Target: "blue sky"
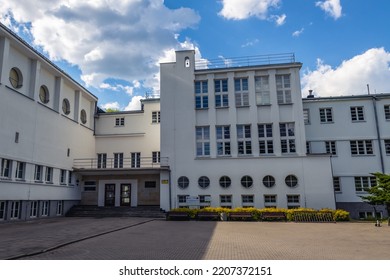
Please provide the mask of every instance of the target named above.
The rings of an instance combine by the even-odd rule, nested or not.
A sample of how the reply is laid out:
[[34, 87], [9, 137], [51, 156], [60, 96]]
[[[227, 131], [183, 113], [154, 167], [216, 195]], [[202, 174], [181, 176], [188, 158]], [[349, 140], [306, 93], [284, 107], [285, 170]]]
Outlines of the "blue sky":
[[0, 0], [0, 21], [16, 32], [99, 98], [99, 107], [124, 110], [139, 109], [139, 100], [147, 94], [159, 95], [159, 62], [174, 61], [174, 51], [181, 49], [196, 49], [198, 58], [207, 59], [225, 58], [280, 53], [294, 53], [297, 61], [304, 63], [301, 72], [302, 95], [306, 96], [309, 88], [318, 96], [358, 95], [367, 93], [367, 83], [373, 93], [390, 93], [390, 38], [388, 28], [390, 24], [390, 1], [386, 0], [178, 0], [56, 0], [19, 1]]

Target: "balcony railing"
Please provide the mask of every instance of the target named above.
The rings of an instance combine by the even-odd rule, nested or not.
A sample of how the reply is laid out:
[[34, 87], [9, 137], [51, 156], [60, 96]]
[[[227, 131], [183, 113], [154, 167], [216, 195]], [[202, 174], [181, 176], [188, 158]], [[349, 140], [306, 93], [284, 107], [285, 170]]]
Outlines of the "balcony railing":
[[264, 55], [250, 56], [240, 57], [226, 58], [221, 56], [217, 59], [212, 59], [210, 60], [206, 59], [195, 61], [195, 70], [212, 69], [224, 68], [241, 67], [250, 66], [269, 65], [273, 64], [294, 63], [295, 61], [295, 57], [294, 53], [282, 53], [280, 54], [274, 54]]
[[103, 159], [93, 158], [75, 159], [73, 167], [76, 169], [131, 169], [154, 168], [159, 168], [163, 166], [168, 166], [168, 158], [141, 157], [139, 158], [125, 158], [121, 159], [109, 158]]

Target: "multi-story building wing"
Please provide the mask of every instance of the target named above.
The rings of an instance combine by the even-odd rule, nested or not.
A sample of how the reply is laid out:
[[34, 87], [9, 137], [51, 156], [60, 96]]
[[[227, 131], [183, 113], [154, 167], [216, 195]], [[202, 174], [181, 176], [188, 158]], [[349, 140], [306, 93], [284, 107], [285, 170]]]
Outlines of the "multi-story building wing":
[[97, 98], [45, 58], [38, 53], [4, 26], [0, 24], [0, 207], [0, 220], [13, 220], [62, 215], [72, 206], [80, 201], [80, 180], [73, 171], [73, 161], [75, 157], [90, 157], [95, 154], [94, 117]]
[[205, 68], [195, 64], [194, 51], [177, 51], [176, 62], [161, 64], [161, 111], [164, 112], [161, 121], [161, 155], [167, 158], [170, 172], [162, 175], [163, 181], [167, 184], [161, 194], [170, 200], [162, 200], [163, 208], [182, 207], [191, 204], [231, 207], [296, 207], [331, 208], [335, 207], [329, 156], [307, 156], [304, 119], [303, 117], [299, 73], [302, 64], [294, 62], [293, 55], [270, 57], [258, 57], [253, 66]]
[[160, 170], [164, 160], [160, 155], [160, 106], [159, 99], [148, 98], [141, 101], [142, 109], [137, 111], [115, 112], [110, 113], [98, 112], [96, 116], [95, 133], [96, 145], [95, 154], [89, 158], [77, 157], [74, 162], [75, 171], [82, 177], [81, 205], [116, 206], [122, 206], [135, 207], [141, 205], [160, 205]]
[[362, 218], [373, 217], [375, 210], [382, 216], [387, 215], [384, 207], [378, 206], [374, 207], [362, 201], [361, 196], [367, 195], [366, 189], [376, 184], [375, 179], [372, 173], [377, 172], [390, 173], [390, 130], [389, 126], [390, 116], [390, 94], [377, 94], [354, 96], [313, 98], [313, 96], [303, 99], [307, 144], [310, 153], [326, 153], [331, 155], [333, 180], [337, 208], [348, 210], [353, 218]]

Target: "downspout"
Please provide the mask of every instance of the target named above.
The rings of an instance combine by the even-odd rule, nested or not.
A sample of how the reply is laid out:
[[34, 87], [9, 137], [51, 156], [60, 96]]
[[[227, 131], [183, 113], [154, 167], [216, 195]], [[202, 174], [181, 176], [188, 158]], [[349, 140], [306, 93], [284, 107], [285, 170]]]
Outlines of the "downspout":
[[385, 172], [384, 165], [383, 151], [382, 149], [381, 140], [380, 129], [378, 119], [376, 103], [376, 97], [374, 96], [372, 96], [373, 107], [374, 109], [375, 122], [377, 134], [377, 138], [379, 149], [380, 158], [381, 168], [381, 172], [383, 173]]

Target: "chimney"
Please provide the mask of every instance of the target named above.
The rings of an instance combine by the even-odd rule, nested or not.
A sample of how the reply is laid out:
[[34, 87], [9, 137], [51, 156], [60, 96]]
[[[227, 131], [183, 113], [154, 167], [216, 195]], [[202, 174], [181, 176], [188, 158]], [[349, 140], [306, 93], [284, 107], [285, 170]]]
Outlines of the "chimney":
[[308, 94], [307, 98], [314, 98], [314, 95], [312, 94], [313, 90], [309, 90], [309, 96]]

